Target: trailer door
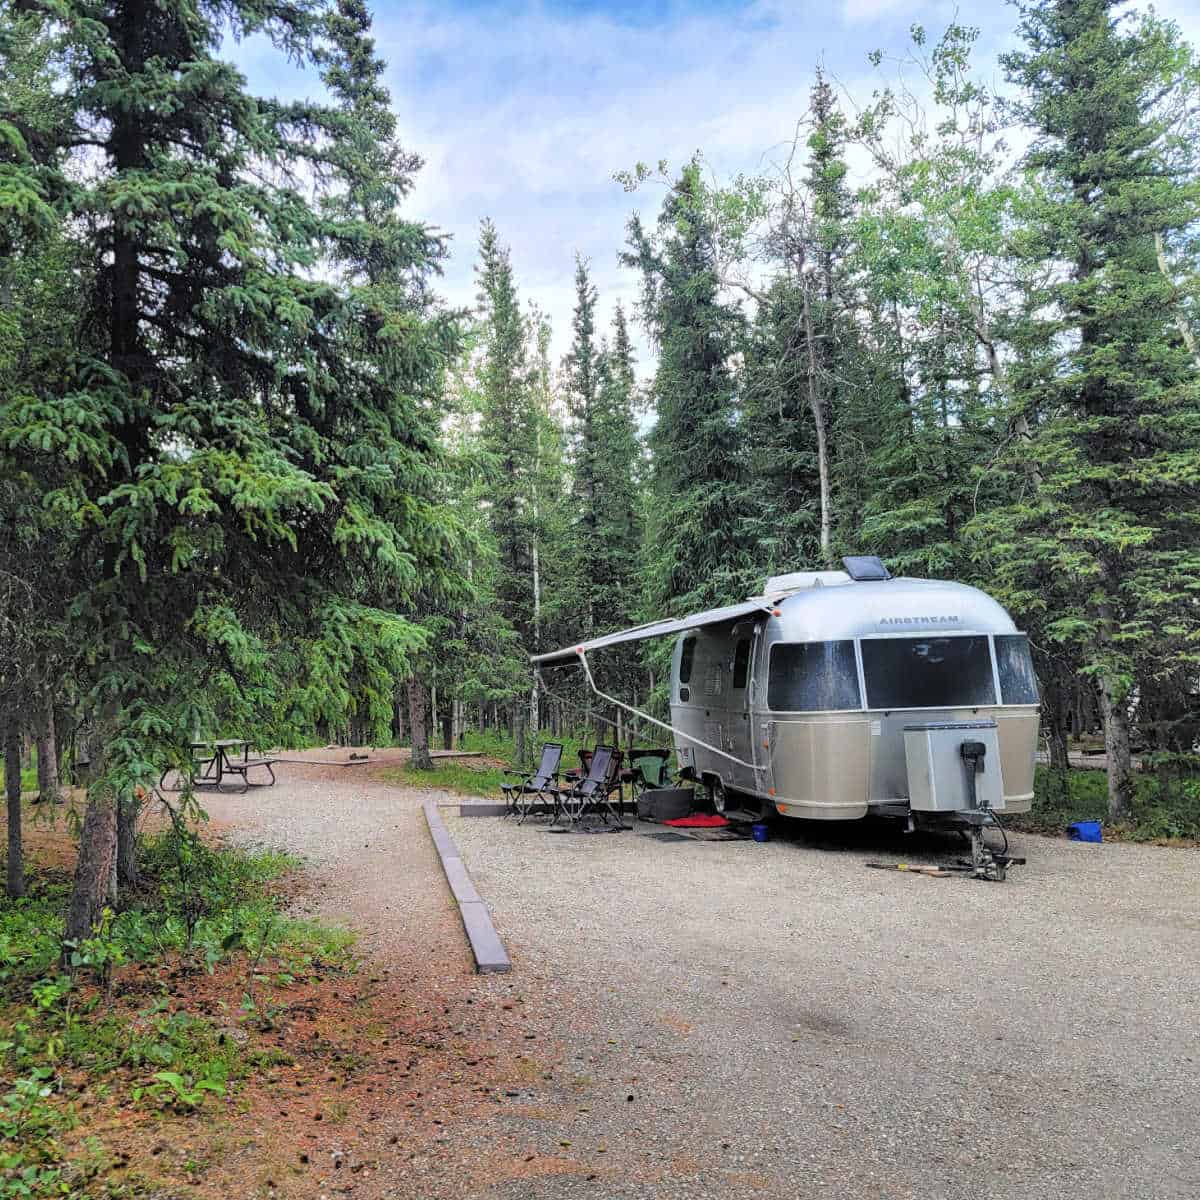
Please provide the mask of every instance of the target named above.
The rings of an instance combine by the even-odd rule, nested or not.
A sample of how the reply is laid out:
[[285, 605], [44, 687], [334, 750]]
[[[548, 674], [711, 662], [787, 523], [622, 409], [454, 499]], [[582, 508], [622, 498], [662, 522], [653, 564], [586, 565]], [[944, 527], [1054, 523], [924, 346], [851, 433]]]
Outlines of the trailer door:
[[[759, 633], [759, 626], [736, 628], [734, 636], [727, 724], [728, 752], [747, 764], [757, 762], [754, 753], [755, 735], [753, 717], [753, 664]], [[756, 792], [756, 771], [752, 766], [726, 761], [722, 771], [729, 784], [740, 791]]]

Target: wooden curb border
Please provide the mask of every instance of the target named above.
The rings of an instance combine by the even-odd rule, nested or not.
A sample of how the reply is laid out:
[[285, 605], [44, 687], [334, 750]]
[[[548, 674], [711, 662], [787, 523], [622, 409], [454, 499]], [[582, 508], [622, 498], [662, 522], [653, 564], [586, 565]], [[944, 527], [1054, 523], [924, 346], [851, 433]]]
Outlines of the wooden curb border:
[[458, 850], [449, 833], [434, 801], [428, 800], [422, 805], [425, 817], [446, 878], [459, 909], [478, 973], [506, 973], [512, 970], [511, 961], [493, 924], [486, 905], [470, 878]]

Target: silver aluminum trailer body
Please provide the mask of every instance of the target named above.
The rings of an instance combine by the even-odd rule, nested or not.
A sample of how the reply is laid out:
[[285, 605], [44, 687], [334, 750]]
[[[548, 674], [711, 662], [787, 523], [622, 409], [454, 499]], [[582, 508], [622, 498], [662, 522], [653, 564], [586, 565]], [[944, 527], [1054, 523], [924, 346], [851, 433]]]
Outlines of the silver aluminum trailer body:
[[996, 722], [1003, 812], [1027, 812], [1032, 801], [1039, 705], [1027, 644], [1004, 609], [980, 590], [956, 583], [910, 579], [857, 582], [840, 571], [791, 578], [805, 583], [758, 611], [718, 624], [705, 624], [677, 635], [672, 662], [671, 719], [680, 767], [718, 793], [737, 790], [788, 817], [833, 820], [907, 811], [910, 795], [904, 728], [915, 724]]
[[[586, 654], [621, 643], [674, 634], [670, 725], [681, 770], [709, 787], [720, 808], [730, 790], [750, 797], [786, 817], [825, 820], [856, 819], [872, 813], [938, 820], [955, 815], [922, 789], [910, 747], [937, 742], [958, 764], [963, 811], [975, 808], [974, 770], [1000, 773], [988, 778], [988, 808], [1005, 812], [1027, 812], [1032, 801], [1040, 701], [1027, 642], [1000, 604], [979, 590], [959, 583], [890, 577], [875, 559], [876, 568], [853, 576], [845, 571], [806, 572], [769, 579], [762, 594], [738, 605], [612, 634], [532, 659], [538, 667], [581, 663], [593, 685]], [[970, 744], [983, 746], [982, 758], [963, 773]]]

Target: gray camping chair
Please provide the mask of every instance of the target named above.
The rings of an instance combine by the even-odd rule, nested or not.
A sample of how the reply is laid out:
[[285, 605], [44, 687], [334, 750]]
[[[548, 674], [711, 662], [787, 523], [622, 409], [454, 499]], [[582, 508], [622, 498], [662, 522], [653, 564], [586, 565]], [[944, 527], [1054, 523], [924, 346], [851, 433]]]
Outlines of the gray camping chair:
[[539, 800], [551, 803], [553, 816], [557, 817], [559, 801], [558, 776], [563, 747], [560, 743], [546, 743], [543, 747], [539, 766], [533, 774], [520, 776], [519, 781], [500, 785], [506, 807], [505, 816], [515, 815], [521, 824], [531, 814], [534, 804]]
[[559, 810], [570, 824], [575, 824], [587, 813], [597, 813], [607, 823], [610, 816], [623, 826], [622, 816], [612, 801], [613, 792], [620, 796], [620, 769], [623, 755], [612, 746], [598, 745], [592, 753], [587, 775], [560, 795]]

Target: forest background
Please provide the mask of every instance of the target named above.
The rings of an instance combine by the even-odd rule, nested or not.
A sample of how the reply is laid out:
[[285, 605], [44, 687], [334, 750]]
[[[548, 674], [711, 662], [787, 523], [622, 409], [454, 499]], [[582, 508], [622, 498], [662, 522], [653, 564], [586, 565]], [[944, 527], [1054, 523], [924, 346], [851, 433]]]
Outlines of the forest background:
[[[1018, 45], [997, 64], [973, 62], [974, 29], [911, 30], [918, 93], [896, 84], [855, 107], [819, 69], [779, 168], [723, 179], [704, 160], [618, 165], [614, 185], [656, 198], [657, 219], [632, 218], [612, 248], [640, 286], [638, 305], [602, 327], [589, 262], [579, 257], [568, 352], [555, 356], [548, 316], [525, 303], [503, 229], [481, 220], [475, 309], [455, 312], [437, 294], [449, 246], [437, 229], [402, 215], [420, 161], [403, 147], [361, 0], [199, 4], [20, 0], [0, 8], [0, 655], [9, 801], [8, 892], [20, 894], [20, 770], [26, 738], [38, 743], [39, 794], [53, 799], [61, 759], [88, 763], [88, 801], [66, 937], [83, 938], [99, 917], [113, 863], [123, 884], [137, 880], [136, 819], [143, 795], [198, 735], [232, 731], [266, 745], [314, 737], [411, 738], [419, 760], [433, 726], [451, 744], [468, 728], [506, 730], [522, 758], [538, 734], [600, 721], [577, 687], [564, 700], [536, 688], [527, 655], [651, 617], [679, 615], [756, 593], [766, 576], [874, 552], [900, 573], [973, 582], [1003, 601], [1033, 640], [1050, 764], [1065, 770], [1070, 739], [1103, 736], [1110, 817], [1128, 820], [1152, 787], [1155, 806], [1195, 807], [1200, 563], [1199, 63], [1177, 27], [1150, 12], [1097, 0], [1049, 0], [1013, 9]], [[258, 96], [222, 55], [229, 39], [252, 35], [322, 80], [316, 100]], [[635, 703], [661, 704], [662, 657], [610, 656], [601, 685]], [[637, 364], [631, 328], [642, 329], [654, 361]], [[850, 182], [850, 156], [870, 164], [863, 183]]]

